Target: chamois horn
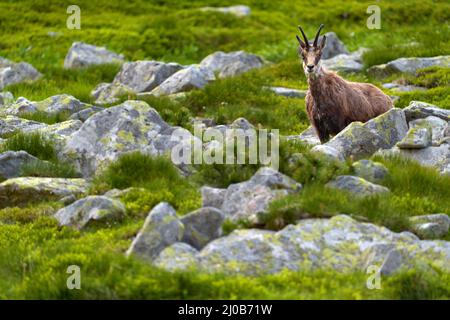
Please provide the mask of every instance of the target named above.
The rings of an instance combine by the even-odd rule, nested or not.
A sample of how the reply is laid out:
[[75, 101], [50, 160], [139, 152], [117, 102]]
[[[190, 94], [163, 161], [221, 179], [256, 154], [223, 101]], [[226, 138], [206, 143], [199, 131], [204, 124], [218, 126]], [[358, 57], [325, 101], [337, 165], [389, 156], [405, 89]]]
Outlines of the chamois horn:
[[324, 26], [325, 25], [321, 24], [318, 30], [314, 40], [313, 46], [316, 47], [317, 47], [317, 44], [319, 36], [321, 31]]
[[307, 38], [302, 28], [300, 27], [302, 26], [298, 26], [298, 28], [301, 32], [305, 41], [306, 46], [309, 46], [309, 43]]

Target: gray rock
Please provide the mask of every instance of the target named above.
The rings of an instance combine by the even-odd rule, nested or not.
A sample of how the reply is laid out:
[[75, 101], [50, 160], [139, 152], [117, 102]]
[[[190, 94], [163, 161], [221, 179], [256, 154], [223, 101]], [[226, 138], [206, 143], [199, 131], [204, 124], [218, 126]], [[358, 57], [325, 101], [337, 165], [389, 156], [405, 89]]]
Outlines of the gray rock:
[[427, 88], [418, 86], [410, 85], [403, 85], [395, 83], [386, 83], [382, 85], [384, 88], [389, 89], [396, 92], [408, 92], [419, 91], [423, 91], [427, 90]]
[[17, 206], [22, 206], [29, 203], [47, 201], [56, 201], [64, 197], [71, 195], [77, 196], [86, 192], [88, 185], [84, 179], [49, 178], [35, 177], [21, 177], [6, 180], [0, 184], [0, 207]]
[[430, 215], [414, 216], [409, 219], [412, 226], [412, 231], [417, 234], [420, 238], [425, 239], [435, 239], [443, 237], [447, 235], [449, 230], [450, 224], [450, 217], [446, 214], [432, 214]]
[[181, 142], [172, 139], [172, 134], [175, 130], [185, 135], [186, 141], [191, 142], [192, 134], [187, 130], [169, 126], [160, 116], [157, 111], [142, 101], [133, 101], [129, 100], [120, 105], [108, 108], [93, 115], [84, 122], [79, 130], [70, 136], [62, 153], [65, 158], [74, 162], [78, 170], [86, 176], [93, 174], [98, 168], [116, 159], [123, 153], [137, 151], [153, 155], [161, 155], [172, 150], [170, 149]]
[[14, 101], [14, 97], [12, 93], [7, 91], [5, 92], [0, 92], [0, 108], [7, 106], [13, 103]]
[[202, 207], [210, 207], [221, 208], [223, 204], [223, 201], [225, 197], [227, 189], [216, 188], [205, 186], [204, 186], [200, 188], [201, 193], [202, 203]]
[[204, 7], [200, 9], [203, 11], [211, 11], [234, 15], [238, 17], [243, 17], [248, 16], [251, 14], [251, 10], [248, 6], [242, 5], [233, 5], [235, 6], [223, 7]]
[[445, 135], [446, 130], [449, 126], [447, 121], [443, 120], [440, 118], [433, 116], [429, 116], [422, 119], [417, 119], [409, 122], [410, 129], [411, 128], [431, 127], [432, 135], [432, 144], [436, 146], [440, 145], [446, 134]]
[[324, 145], [331, 146], [346, 157], [352, 156], [356, 158], [360, 158], [371, 155], [380, 149], [388, 149], [392, 147], [406, 135], [408, 128], [403, 111], [397, 108], [392, 109], [381, 115], [363, 124], [360, 122], [354, 122], [349, 125], [332, 139]]
[[304, 98], [306, 95], [307, 90], [302, 90], [290, 88], [280, 87], [268, 87], [268, 89], [278, 95], [290, 98]]
[[404, 108], [403, 110], [405, 114], [407, 122], [417, 119], [427, 118], [425, 117], [432, 116], [437, 117], [446, 121], [449, 121], [450, 117], [450, 110], [442, 109], [434, 105], [425, 102], [417, 101], [411, 101], [408, 107]]
[[425, 148], [431, 145], [432, 141], [432, 130], [429, 124], [424, 123], [421, 126], [411, 127], [404, 138], [395, 145], [401, 149], [418, 149]]
[[[212, 200], [207, 198], [201, 201], [210, 205], [222, 204], [219, 208], [225, 213], [226, 217], [232, 220], [246, 219], [258, 222], [261, 216], [266, 210], [271, 201], [292, 193], [295, 193], [301, 190], [302, 185], [294, 180], [268, 167], [261, 167], [250, 180], [230, 185], [225, 191], [220, 191], [216, 192]], [[219, 198], [224, 194], [222, 202]]]
[[182, 217], [180, 220], [185, 226], [182, 241], [189, 244], [197, 249], [203, 248], [206, 244], [222, 235], [222, 226], [225, 216], [223, 212], [213, 207], [203, 207]]
[[402, 149], [395, 147], [389, 150], [384, 150], [378, 154], [382, 156], [398, 155], [415, 160], [422, 165], [436, 168], [441, 174], [446, 174], [450, 173], [450, 144], [445, 143], [438, 146], [431, 146], [427, 148], [421, 149]]
[[148, 92], [154, 89], [172, 75], [183, 68], [182, 66], [176, 63], [165, 63], [157, 61], [137, 61], [135, 62], [130, 62], [124, 63], [121, 69], [114, 79], [113, 83], [119, 83], [129, 88], [135, 92]]
[[330, 146], [326, 145], [317, 145], [312, 148], [311, 147], [311, 152], [321, 154], [325, 156], [327, 158], [333, 160], [344, 161], [345, 159], [343, 155], [336, 149]]
[[369, 196], [385, 193], [389, 193], [390, 191], [389, 189], [383, 186], [372, 183], [362, 178], [348, 175], [342, 175], [344, 176], [339, 176], [334, 180], [327, 183], [328, 187], [342, 190], [347, 191], [357, 196], [362, 196], [360, 197]]
[[59, 210], [55, 215], [56, 218], [61, 226], [66, 226], [73, 227], [77, 229], [81, 229], [95, 222], [113, 222], [121, 219], [126, 215], [126, 210], [123, 204], [119, 201], [103, 196], [88, 196], [88, 197], [78, 200], [71, 204]]
[[42, 76], [33, 66], [25, 62], [15, 63], [7, 59], [0, 57], [0, 91], [7, 86], [24, 82], [30, 82], [34, 81], [38, 79]]
[[232, 129], [240, 129], [245, 130], [254, 129], [255, 127], [246, 119], [242, 117], [241, 117], [234, 120], [229, 127]]
[[299, 135], [295, 135], [287, 136], [287, 140], [299, 141], [303, 142], [312, 146], [315, 146], [321, 144], [320, 140], [317, 135], [313, 127], [311, 126], [310, 126]]
[[53, 96], [41, 101], [37, 102], [33, 102], [21, 97], [14, 103], [7, 108], [6, 107], [5, 113], [12, 115], [19, 115], [26, 113], [33, 113], [37, 111], [43, 112], [49, 114], [65, 113], [70, 114], [78, 112], [84, 109], [89, 107], [89, 105], [80, 101], [74, 97], [70, 95], [64, 94]]
[[0, 136], [6, 136], [14, 133], [18, 131], [28, 132], [48, 127], [48, 125], [40, 122], [19, 118], [15, 116], [7, 116], [0, 119]]
[[176, 93], [189, 91], [195, 89], [201, 89], [207, 84], [216, 79], [213, 73], [210, 69], [201, 67], [194, 65], [192, 65], [173, 74], [157, 87], [151, 91], [151, 94], [156, 95], [154, 96], [168, 95]]
[[369, 160], [364, 159], [353, 163], [352, 165], [355, 175], [369, 181], [374, 183], [378, 183], [384, 179], [387, 176], [388, 172], [387, 168], [383, 164]]
[[396, 72], [408, 73], [413, 74], [419, 69], [434, 66], [446, 67], [450, 67], [450, 56], [437, 56], [435, 57], [421, 57], [401, 58], [391, 61], [386, 64], [379, 65], [373, 66], [367, 70], [370, 75], [380, 77], [389, 75]]
[[198, 250], [185, 243], [177, 242], [165, 248], [154, 261], [154, 265], [161, 268], [165, 269], [169, 271], [176, 271], [185, 270], [198, 267], [198, 260], [197, 256]]
[[[308, 272], [316, 270], [331, 270], [343, 272], [366, 272], [367, 266], [374, 261], [381, 269], [382, 274], [391, 274], [403, 266], [414, 267], [420, 265], [431, 265], [444, 270], [450, 270], [450, 243], [443, 241], [421, 241], [414, 237], [405, 233], [395, 233], [385, 228], [368, 223], [361, 223], [343, 214], [329, 219], [309, 219], [301, 220], [295, 225], [290, 225], [277, 232], [253, 229], [241, 230], [235, 230], [228, 236], [219, 238], [211, 242], [197, 254], [200, 269], [209, 272], [223, 272], [231, 274], [259, 275], [279, 272], [285, 270], [291, 270]], [[366, 255], [368, 251], [377, 251], [375, 257]]]
[[332, 58], [322, 60], [322, 64], [325, 68], [333, 71], [342, 72], [360, 72], [363, 68], [362, 56], [364, 49], [359, 50], [349, 54], [342, 53], [332, 57]]
[[0, 154], [0, 178], [9, 179], [9, 178], [20, 177], [22, 168], [25, 164], [30, 164], [36, 162], [40, 160], [24, 151], [7, 151]]
[[219, 78], [232, 77], [243, 73], [255, 68], [259, 68], [263, 66], [264, 60], [260, 57], [256, 55], [247, 53], [243, 51], [238, 51], [227, 53], [221, 52], [223, 51], [218, 51], [208, 56], [201, 61], [200, 66], [201, 67], [207, 68], [218, 74]]
[[184, 232], [184, 227], [177, 217], [174, 209], [167, 202], [161, 202], [151, 210], [145, 221], [143, 226], [133, 241], [127, 252], [127, 255], [134, 255], [149, 261], [154, 261], [165, 248], [181, 240]]
[[78, 120], [82, 122], [86, 121], [89, 117], [98, 112], [104, 110], [104, 108], [95, 106], [94, 106], [87, 108], [80, 111], [72, 114], [69, 119], [72, 120]]
[[135, 93], [131, 88], [118, 82], [114, 82], [112, 83], [101, 83], [94, 88], [91, 92], [92, 99], [95, 99], [95, 103], [101, 105], [113, 104], [119, 102], [122, 97], [126, 97]]
[[68, 52], [65, 58], [64, 65], [64, 69], [86, 67], [93, 65], [108, 64], [114, 63], [122, 64], [124, 60], [123, 55], [120, 55], [108, 50], [104, 47], [99, 47], [81, 42], [74, 42]]
[[[349, 54], [349, 52], [341, 40], [337, 37], [336, 33], [332, 32], [328, 32], [325, 34], [326, 38], [326, 44], [323, 50], [322, 55], [322, 59], [329, 59], [336, 56], [340, 54]], [[320, 44], [320, 39], [319, 42]]]

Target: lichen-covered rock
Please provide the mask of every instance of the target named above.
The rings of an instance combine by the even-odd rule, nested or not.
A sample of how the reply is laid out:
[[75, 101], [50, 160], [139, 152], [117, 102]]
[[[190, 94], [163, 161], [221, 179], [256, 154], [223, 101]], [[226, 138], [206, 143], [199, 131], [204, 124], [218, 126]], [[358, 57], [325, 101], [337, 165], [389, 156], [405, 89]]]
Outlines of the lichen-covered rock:
[[[286, 195], [300, 191], [303, 186], [294, 180], [268, 167], [264, 167], [259, 169], [251, 179], [240, 183], [232, 184], [224, 191], [216, 192], [213, 201], [203, 199], [202, 203], [207, 203], [211, 206], [222, 203], [219, 208], [225, 213], [226, 217], [232, 220], [246, 219], [251, 220], [256, 222], [260, 220], [260, 215], [265, 212], [270, 202]], [[222, 202], [218, 197], [224, 194]]]
[[389, 89], [395, 92], [406, 92], [419, 91], [423, 91], [427, 90], [427, 88], [418, 86], [410, 85], [403, 85], [395, 83], [386, 83], [382, 85], [383, 87], [384, 88]]
[[306, 95], [306, 90], [302, 90], [290, 88], [282, 87], [268, 87], [268, 89], [278, 95], [290, 98], [304, 98]]
[[363, 124], [360, 122], [353, 122], [328, 142], [325, 145], [333, 147], [346, 157], [352, 156], [358, 158], [371, 155], [380, 149], [388, 149], [392, 147], [406, 135], [408, 128], [403, 111], [397, 108], [394, 108], [381, 115]]
[[342, 190], [347, 191], [357, 196], [370, 196], [385, 193], [389, 193], [390, 191], [389, 189], [383, 186], [375, 184], [364, 179], [359, 177], [351, 176], [347, 175], [343, 175], [337, 177], [333, 180], [327, 183], [328, 187]]
[[7, 179], [17, 177], [21, 175], [21, 171], [23, 166], [27, 164], [31, 164], [36, 162], [40, 160], [24, 151], [7, 151], [0, 154], [0, 179]]
[[378, 183], [384, 179], [388, 175], [388, 170], [383, 164], [369, 160], [364, 159], [353, 163], [352, 165], [355, 175], [369, 181], [374, 183]]
[[93, 174], [98, 167], [116, 159], [123, 153], [134, 151], [139, 151], [153, 155], [160, 155], [166, 152], [170, 152], [171, 148], [180, 142], [171, 139], [172, 133], [177, 130], [185, 134], [187, 140], [192, 139], [192, 134], [186, 130], [169, 126], [160, 116], [157, 111], [144, 102], [129, 100], [117, 106], [111, 107], [95, 114], [85, 121], [79, 130], [70, 136], [62, 153], [64, 157], [74, 162], [78, 170], [86, 176]]
[[[337, 270], [343, 272], [366, 272], [369, 265], [373, 265], [383, 270], [383, 274], [390, 274], [401, 268], [399, 260], [404, 262], [406, 266], [428, 265], [450, 271], [450, 243], [443, 241], [421, 241], [416, 237], [407, 232], [395, 233], [385, 228], [368, 223], [361, 223], [343, 214], [329, 219], [311, 219], [301, 220], [295, 225], [289, 225], [279, 232], [251, 229], [234, 231], [229, 235], [212, 241], [197, 254], [200, 269], [210, 272], [216, 271], [234, 274], [256, 275], [279, 272], [283, 270], [296, 270], [309, 271], [318, 269], [323, 270]], [[368, 253], [369, 247], [372, 253], [377, 246], [383, 246], [382, 250], [377, 250], [376, 259]], [[397, 259], [404, 254], [405, 259]], [[390, 255], [393, 250], [399, 250]]]
[[0, 57], [0, 90], [7, 86], [24, 82], [30, 82], [34, 81], [38, 79], [42, 76], [33, 66], [29, 64], [24, 62], [16, 63], [4, 58]]
[[188, 67], [180, 70], [173, 74], [157, 87], [151, 91], [151, 94], [157, 96], [174, 94], [176, 93], [189, 91], [195, 89], [201, 89], [207, 84], [216, 79], [213, 73], [210, 69], [201, 67], [194, 65]]
[[330, 146], [326, 145], [317, 145], [310, 149], [312, 153], [317, 153], [322, 155], [331, 160], [345, 161], [343, 160], [345, 160], [343, 155], [336, 149]]
[[431, 145], [432, 141], [432, 130], [430, 125], [424, 125], [419, 127], [411, 127], [405, 137], [395, 145], [401, 149], [418, 149], [425, 148]]
[[149, 261], [154, 261], [165, 248], [181, 240], [184, 232], [184, 227], [177, 217], [174, 209], [167, 203], [161, 202], [151, 210], [146, 219], [143, 226], [133, 241], [127, 252], [127, 255], [134, 255]]
[[13, 103], [14, 101], [14, 97], [12, 93], [7, 91], [5, 92], [0, 92], [0, 108], [3, 107], [7, 106]]
[[165, 63], [157, 61], [136, 61], [134, 62], [130, 62], [124, 63], [119, 73], [115, 77], [113, 83], [119, 83], [126, 86], [135, 92], [147, 92], [152, 90], [162, 83], [172, 75], [184, 67], [176, 63]]
[[109, 64], [115, 63], [120, 65], [124, 60], [123, 55], [120, 55], [108, 50], [104, 47], [99, 47], [89, 44], [81, 42], [74, 42], [68, 52], [65, 58], [64, 64], [64, 68], [74, 68], [87, 67], [92, 65]]
[[343, 53], [336, 55], [331, 58], [322, 60], [322, 64], [325, 68], [333, 71], [342, 72], [360, 72], [363, 68], [362, 56], [364, 49], [359, 50], [349, 54]]
[[213, 207], [203, 207], [184, 216], [180, 220], [184, 226], [184, 232], [182, 241], [189, 244], [197, 249], [201, 249], [209, 242], [221, 236], [222, 232], [222, 226], [225, 216], [223, 212]]
[[14, 133], [18, 131], [29, 132], [48, 127], [48, 124], [42, 123], [35, 121], [23, 119], [15, 116], [8, 116], [0, 118], [0, 136], [7, 136]]
[[373, 76], [386, 76], [396, 72], [408, 73], [413, 74], [419, 69], [433, 66], [446, 67], [450, 67], [450, 56], [437, 56], [435, 57], [421, 57], [401, 58], [391, 61], [386, 64], [379, 65], [373, 66], [368, 69], [368, 73]]
[[71, 194], [78, 196], [86, 192], [87, 188], [87, 182], [83, 179], [50, 178], [34, 177], [21, 177], [6, 180], [0, 184], [0, 207], [17, 206], [22, 206], [32, 202], [51, 201], [56, 201]]
[[101, 83], [94, 88], [91, 92], [91, 97], [95, 99], [95, 103], [99, 105], [104, 105], [117, 103], [121, 98], [126, 97], [135, 93], [132, 89], [127, 86], [117, 82], [111, 83]]
[[45, 135], [52, 136], [61, 136], [68, 137], [81, 128], [82, 124], [83, 123], [79, 120], [69, 120], [57, 123], [41, 128], [37, 129], [36, 132], [39, 132]]
[[428, 117], [420, 119], [413, 120], [409, 122], [410, 129], [413, 128], [418, 128], [429, 127], [431, 128], [432, 144], [436, 146], [440, 145], [444, 138], [446, 134], [445, 135], [446, 130], [449, 126], [448, 122], [440, 118], [433, 116], [428, 116]]
[[200, 9], [203, 11], [211, 11], [234, 15], [238, 17], [242, 17], [249, 16], [251, 12], [251, 11], [250, 7], [243, 5], [233, 5], [235, 6], [223, 7], [204, 7]]
[[238, 51], [226, 53], [221, 51], [218, 51], [208, 56], [201, 61], [200, 66], [201, 67], [207, 68], [214, 72], [218, 74], [219, 78], [232, 77], [243, 73], [255, 68], [259, 68], [263, 66], [264, 60], [260, 57], [256, 55], [247, 53], [243, 51]]
[[221, 208], [226, 193], [226, 189], [209, 187], [207, 186], [202, 186], [200, 192], [201, 190], [202, 203], [202, 207], [210, 207]]
[[446, 214], [433, 214], [429, 215], [415, 216], [409, 219], [412, 226], [412, 231], [416, 234], [423, 239], [435, 239], [443, 237], [447, 235], [449, 231], [450, 223], [450, 217]]
[[312, 146], [318, 145], [321, 143], [320, 140], [317, 135], [316, 132], [312, 126], [310, 126], [299, 135], [295, 135], [287, 136], [287, 140], [299, 141], [303, 142]]
[[450, 110], [442, 109], [434, 105], [425, 102], [417, 101], [411, 101], [408, 107], [404, 108], [403, 110], [405, 114], [407, 122], [417, 119], [427, 118], [428, 116], [432, 116], [437, 117], [446, 121], [450, 121]]
[[382, 156], [398, 155], [412, 159], [416, 161], [422, 165], [436, 168], [441, 174], [450, 174], [450, 144], [444, 143], [438, 146], [431, 146], [426, 148], [420, 149], [401, 149], [397, 147], [387, 150], [381, 150], [383, 151], [378, 153]]
[[59, 210], [54, 216], [58, 221], [61, 226], [66, 226], [81, 229], [95, 222], [108, 223], [120, 220], [125, 216], [126, 210], [123, 204], [119, 201], [103, 196], [88, 196], [88, 197], [78, 200], [67, 206]]
[[49, 114], [65, 113], [70, 114], [77, 112], [90, 106], [87, 104], [80, 101], [74, 97], [70, 95], [64, 94], [53, 96], [41, 101], [37, 102], [33, 102], [28, 100], [24, 98], [20, 98], [6, 109], [5, 112], [10, 115], [19, 115], [26, 113], [31, 113], [39, 111]]
[[86, 121], [89, 117], [98, 112], [104, 110], [104, 108], [95, 106], [94, 106], [87, 108], [80, 111], [72, 114], [69, 119], [72, 120], [78, 120], [82, 122]]
[[197, 256], [198, 251], [191, 246], [185, 243], [177, 242], [165, 248], [154, 261], [154, 265], [169, 271], [176, 271], [185, 270], [198, 267], [198, 260]]

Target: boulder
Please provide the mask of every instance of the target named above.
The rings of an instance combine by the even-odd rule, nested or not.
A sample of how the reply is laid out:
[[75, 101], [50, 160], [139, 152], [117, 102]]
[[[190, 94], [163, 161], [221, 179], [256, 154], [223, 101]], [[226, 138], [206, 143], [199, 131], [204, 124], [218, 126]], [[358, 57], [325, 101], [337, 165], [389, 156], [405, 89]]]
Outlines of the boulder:
[[104, 64], [110, 64], [114, 63], [118, 64], [122, 64], [124, 60], [123, 55], [120, 55], [108, 50], [104, 47], [99, 47], [81, 42], [74, 42], [68, 52], [65, 58], [64, 64], [64, 68], [68, 69], [73, 68], [88, 67], [88, 66]]
[[352, 166], [355, 175], [359, 177], [369, 181], [373, 183], [378, 183], [384, 179], [388, 175], [388, 170], [383, 164], [369, 160], [364, 159], [354, 162]]
[[304, 98], [306, 95], [307, 90], [302, 90], [290, 88], [280, 87], [268, 87], [268, 89], [278, 95], [290, 98]]
[[[408, 232], [396, 233], [385, 228], [369, 223], [361, 223], [343, 214], [329, 219], [310, 219], [300, 220], [297, 224], [288, 226], [277, 232], [256, 229], [236, 230], [229, 235], [212, 241], [197, 254], [200, 269], [209, 272], [222, 272], [230, 274], [258, 275], [275, 273], [285, 270], [289, 270], [309, 272], [316, 270], [332, 270], [342, 272], [367, 272], [367, 266], [372, 264], [380, 268], [383, 274], [391, 274], [400, 269], [402, 265], [414, 267], [424, 265], [444, 269], [447, 273], [450, 269], [450, 243], [443, 241], [422, 241]], [[375, 260], [370, 260], [372, 255], [367, 254], [369, 249], [372, 253], [380, 245], [383, 249], [379, 249]]]
[[227, 189], [216, 188], [205, 186], [204, 186], [200, 188], [201, 193], [202, 203], [202, 207], [210, 207], [221, 208], [223, 203], [224, 198], [226, 194]]
[[[215, 188], [213, 197], [207, 198], [202, 200], [202, 204], [207, 204], [211, 206], [218, 205], [218, 209], [222, 210], [227, 218], [235, 221], [241, 219], [247, 219], [256, 222], [258, 222], [262, 214], [266, 211], [269, 204], [274, 200], [287, 195], [291, 193], [295, 193], [301, 191], [302, 185], [294, 180], [268, 167], [261, 167], [254, 175], [251, 179], [240, 183], [232, 184], [226, 189], [219, 191]], [[210, 196], [211, 192], [206, 194]], [[205, 195], [204, 191], [201, 195]], [[223, 195], [223, 199], [219, 198]]]
[[0, 184], [0, 207], [17, 206], [22, 206], [29, 203], [45, 201], [56, 201], [69, 195], [81, 195], [86, 192], [88, 185], [84, 179], [49, 178], [35, 177], [21, 177], [6, 180]]
[[433, 116], [428, 116], [428, 117], [420, 119], [413, 120], [409, 122], [410, 129], [413, 128], [431, 127], [432, 144], [436, 146], [440, 145], [446, 136], [446, 131], [449, 127], [449, 122], [437, 117]]
[[19, 131], [28, 132], [48, 127], [48, 124], [42, 123], [35, 121], [23, 119], [15, 116], [7, 116], [0, 118], [0, 136], [7, 136]]
[[207, 68], [218, 75], [219, 78], [222, 78], [236, 76], [243, 73], [255, 68], [259, 68], [263, 66], [264, 60], [259, 56], [241, 51], [236, 51], [227, 53], [219, 51], [208, 56], [201, 61], [200, 67]]
[[326, 145], [317, 145], [312, 148], [311, 147], [311, 152], [314, 153], [320, 154], [331, 160], [345, 161], [343, 154], [333, 147]]
[[286, 138], [287, 140], [296, 141], [300, 141], [309, 145], [314, 146], [321, 144], [320, 140], [317, 135], [313, 127], [311, 126], [310, 126], [299, 135], [295, 135], [287, 136]]
[[157, 87], [151, 91], [151, 94], [157, 96], [174, 94], [176, 93], [189, 91], [195, 89], [201, 89], [207, 84], [215, 79], [213, 72], [209, 69], [201, 67], [194, 65], [188, 67], [180, 70], [172, 75]]
[[184, 226], [184, 232], [182, 240], [183, 242], [187, 243], [197, 249], [203, 248], [206, 244], [222, 235], [222, 226], [225, 216], [223, 212], [213, 207], [203, 207], [182, 217], [180, 220]]
[[50, 115], [50, 114], [65, 113], [70, 114], [78, 112], [90, 106], [87, 104], [80, 101], [74, 97], [70, 95], [64, 94], [53, 96], [41, 101], [37, 102], [33, 102], [21, 97], [14, 103], [7, 108], [4, 112], [10, 115], [15, 115], [19, 116], [25, 113], [33, 113], [38, 111], [43, 112]]
[[442, 109], [434, 105], [425, 102], [417, 101], [411, 101], [407, 108], [403, 109], [405, 115], [408, 122], [417, 119], [427, 118], [428, 116], [432, 116], [448, 121], [450, 120], [450, 110]]
[[380, 149], [388, 149], [392, 147], [406, 135], [408, 128], [403, 111], [397, 108], [393, 108], [383, 114], [363, 124], [360, 122], [353, 122], [328, 142], [324, 145], [332, 147], [346, 157], [352, 156], [356, 158], [360, 158], [371, 155]]
[[95, 99], [95, 103], [101, 105], [113, 104], [119, 102], [121, 98], [126, 97], [135, 93], [132, 89], [127, 86], [117, 82], [111, 83], [101, 83], [94, 88], [91, 92], [91, 98]]
[[379, 77], [387, 76], [394, 73], [399, 72], [413, 74], [415, 74], [418, 69], [420, 69], [433, 66], [437, 66], [446, 68], [450, 67], [450, 56], [437, 56], [435, 57], [422, 57], [400, 58], [389, 62], [385, 64], [373, 66], [367, 70], [369, 75]]
[[412, 227], [412, 231], [416, 234], [422, 239], [435, 239], [443, 237], [447, 235], [449, 231], [450, 223], [450, 217], [446, 214], [433, 214], [429, 215], [415, 216], [409, 219]]
[[31, 82], [37, 80], [42, 76], [33, 66], [29, 64], [24, 62], [16, 63], [4, 58], [0, 57], [0, 91], [7, 86], [20, 83], [27, 82]]
[[425, 148], [431, 145], [432, 141], [432, 130], [429, 124], [424, 123], [420, 126], [411, 127], [404, 138], [395, 145], [401, 149], [418, 149]]
[[151, 210], [145, 221], [143, 226], [133, 241], [127, 252], [127, 256], [134, 255], [148, 261], [153, 262], [165, 248], [181, 240], [184, 232], [184, 227], [177, 217], [174, 209], [167, 203], [161, 202]]
[[249, 16], [251, 12], [251, 11], [250, 7], [243, 5], [233, 5], [235, 6], [223, 7], [204, 7], [200, 9], [203, 11], [209, 11], [218, 12], [226, 14], [231, 14], [238, 17], [242, 17]]
[[390, 193], [389, 189], [383, 186], [375, 184], [366, 180], [362, 178], [348, 175], [343, 175], [335, 178], [335, 180], [328, 182], [326, 186], [331, 188], [338, 189], [349, 192], [357, 196], [363, 197], [386, 193]]
[[410, 85], [403, 85], [395, 83], [386, 83], [381, 86], [384, 88], [389, 89], [395, 92], [408, 92], [419, 91], [423, 91], [427, 90], [427, 88], [418, 86]]
[[346, 54], [344, 53], [336, 55], [331, 58], [322, 60], [322, 64], [325, 68], [333, 71], [342, 72], [360, 72], [363, 68], [362, 54], [365, 50], [361, 49], [350, 54]]
[[103, 196], [88, 196], [88, 197], [78, 200], [67, 206], [59, 210], [55, 215], [56, 218], [61, 226], [73, 227], [77, 229], [82, 229], [95, 222], [99, 222], [103, 223], [112, 222], [122, 219], [126, 215], [126, 210], [123, 204], [119, 201]]
[[137, 151], [154, 155], [161, 155], [170, 151], [172, 147], [181, 143], [171, 138], [174, 131], [185, 134], [186, 141], [190, 142], [193, 137], [191, 133], [184, 129], [169, 126], [160, 116], [157, 111], [144, 102], [129, 100], [117, 106], [111, 107], [95, 114], [86, 120], [78, 131], [71, 135], [62, 153], [64, 158], [74, 162], [78, 170], [86, 176], [92, 175], [97, 168], [117, 159], [122, 153]]
[[5, 107], [13, 103], [14, 101], [14, 97], [12, 93], [7, 91], [5, 92], [0, 92], [0, 108]]
[[[328, 32], [325, 34], [326, 38], [326, 43], [322, 53], [322, 59], [329, 59], [334, 57], [340, 54], [349, 54], [349, 52], [342, 41], [337, 37], [336, 33], [332, 32]], [[319, 42], [319, 44], [321, 40], [320, 38]]]
[[27, 164], [31, 164], [40, 160], [24, 151], [7, 151], [0, 154], [0, 180], [4, 179], [8, 179], [21, 176], [22, 167]]
[[102, 107], [92, 106], [72, 114], [69, 119], [72, 120], [78, 120], [82, 122], [86, 121], [89, 117], [98, 112], [104, 110], [104, 108]]
[[180, 242], [176, 242], [162, 250], [158, 257], [155, 259], [154, 264], [156, 266], [165, 269], [169, 271], [177, 271], [190, 269], [198, 266], [197, 250], [191, 246], [185, 243]]

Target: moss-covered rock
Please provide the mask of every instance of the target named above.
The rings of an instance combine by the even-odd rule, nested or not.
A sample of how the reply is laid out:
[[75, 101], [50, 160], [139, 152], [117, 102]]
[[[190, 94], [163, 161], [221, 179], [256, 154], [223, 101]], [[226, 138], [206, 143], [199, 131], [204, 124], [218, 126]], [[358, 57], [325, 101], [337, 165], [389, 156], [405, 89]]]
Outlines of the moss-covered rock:
[[362, 178], [353, 176], [343, 175], [345, 176], [339, 176], [334, 180], [327, 183], [328, 187], [347, 191], [357, 196], [369, 196], [378, 194], [383, 193], [388, 193], [389, 189], [383, 186], [372, 183]]

